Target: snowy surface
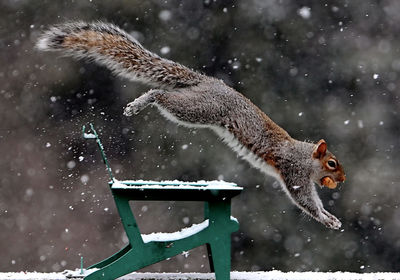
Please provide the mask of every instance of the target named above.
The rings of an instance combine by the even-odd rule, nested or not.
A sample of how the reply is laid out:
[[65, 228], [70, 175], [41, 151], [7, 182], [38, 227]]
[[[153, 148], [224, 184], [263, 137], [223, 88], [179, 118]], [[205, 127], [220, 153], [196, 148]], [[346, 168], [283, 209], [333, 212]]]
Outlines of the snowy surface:
[[[320, 272], [289, 272], [272, 271], [268, 272], [231, 272], [231, 280], [293, 280], [342, 280], [384, 280], [388, 279], [395, 280], [400, 279], [400, 273], [366, 273], [362, 274], [345, 272], [324, 273]], [[184, 279], [189, 280], [200, 279], [215, 279], [214, 273], [133, 273], [120, 278], [118, 279], [131, 280], [147, 279], [160, 280], [173, 280]], [[18, 273], [0, 273], [0, 280], [7, 279], [19, 280], [32, 279], [36, 280], [43, 279], [57, 280], [68, 279], [78, 279], [74, 277], [70, 278], [66, 277], [74, 275], [79, 276], [79, 273], [71, 271], [67, 271], [62, 273], [26, 273], [22, 272]]]
[[181, 229], [180, 231], [169, 233], [161, 233], [142, 234], [142, 238], [144, 243], [147, 243], [153, 241], [167, 241], [184, 239], [185, 238], [195, 234], [201, 231], [206, 228], [209, 224], [209, 220], [208, 219], [198, 224], [194, 224], [190, 227]]
[[112, 187], [117, 188], [156, 188], [177, 189], [181, 188], [192, 189], [197, 189], [201, 187], [205, 189], [209, 188], [210, 189], [233, 189], [237, 190], [239, 187], [235, 183], [231, 183], [217, 180], [213, 181], [205, 181], [203, 180], [195, 182], [184, 182], [176, 180], [168, 181], [156, 181], [134, 180], [127, 180], [121, 181], [115, 180]]
[[[158, 233], [143, 234], [141, 235], [144, 243], [146, 243], [154, 241], [171, 241], [183, 239], [199, 232], [206, 228], [209, 224], [209, 220], [208, 219], [198, 224], [193, 224], [192, 226], [185, 228], [181, 229], [180, 231], [169, 233], [158, 232]], [[238, 222], [236, 218], [232, 216], [231, 215], [231, 220], [234, 221]]]

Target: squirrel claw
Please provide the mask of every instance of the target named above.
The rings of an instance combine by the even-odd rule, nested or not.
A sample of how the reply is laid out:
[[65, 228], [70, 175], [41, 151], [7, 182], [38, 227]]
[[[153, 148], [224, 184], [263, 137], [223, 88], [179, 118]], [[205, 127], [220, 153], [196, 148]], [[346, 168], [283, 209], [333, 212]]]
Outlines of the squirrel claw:
[[336, 217], [324, 209], [323, 208], [321, 215], [321, 222], [328, 228], [337, 230], [341, 228], [342, 224]]

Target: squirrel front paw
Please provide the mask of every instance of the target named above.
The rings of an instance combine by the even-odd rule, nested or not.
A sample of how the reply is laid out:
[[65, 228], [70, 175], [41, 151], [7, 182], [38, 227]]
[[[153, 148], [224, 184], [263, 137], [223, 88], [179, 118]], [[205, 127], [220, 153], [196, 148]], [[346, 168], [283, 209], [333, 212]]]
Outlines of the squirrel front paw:
[[322, 211], [320, 215], [320, 222], [324, 224], [328, 228], [337, 230], [341, 228], [342, 224], [339, 220], [339, 219], [324, 209], [322, 209]]

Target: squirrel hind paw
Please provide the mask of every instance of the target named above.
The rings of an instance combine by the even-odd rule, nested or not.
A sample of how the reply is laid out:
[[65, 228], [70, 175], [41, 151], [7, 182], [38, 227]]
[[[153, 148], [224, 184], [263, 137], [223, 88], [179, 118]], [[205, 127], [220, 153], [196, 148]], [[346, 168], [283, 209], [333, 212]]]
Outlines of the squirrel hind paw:
[[155, 102], [155, 95], [159, 94], [162, 92], [158, 90], [151, 90], [137, 98], [133, 101], [127, 104], [127, 105], [124, 110], [124, 115], [126, 116], [130, 116], [138, 114], [141, 111], [149, 105]]
[[128, 103], [126, 107], [124, 109], [124, 113], [122, 113], [126, 116], [131, 116], [136, 115], [141, 111], [148, 105], [146, 104], [144, 104], [140, 102], [137, 102], [141, 100], [139, 100], [137, 99], [132, 102]]
[[139, 113], [139, 110], [133, 106], [130, 106], [131, 103], [130, 103], [124, 108], [124, 113], [122, 114], [128, 117], [135, 115]]

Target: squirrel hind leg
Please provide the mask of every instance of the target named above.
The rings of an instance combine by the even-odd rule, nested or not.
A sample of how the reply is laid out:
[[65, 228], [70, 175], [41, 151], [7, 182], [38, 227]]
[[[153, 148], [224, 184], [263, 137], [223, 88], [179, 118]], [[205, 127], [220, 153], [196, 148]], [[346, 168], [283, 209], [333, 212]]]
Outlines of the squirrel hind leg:
[[158, 95], [161, 95], [165, 93], [163, 90], [156, 90], [152, 89], [137, 98], [132, 102], [128, 103], [124, 110], [124, 115], [126, 116], [130, 116], [138, 114], [141, 111], [149, 105], [155, 102]]

